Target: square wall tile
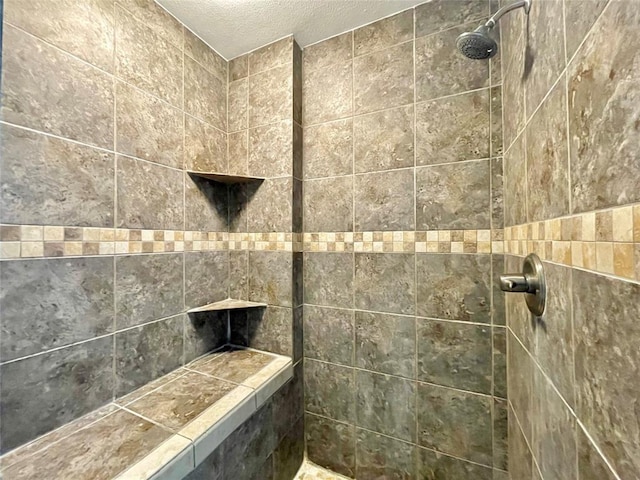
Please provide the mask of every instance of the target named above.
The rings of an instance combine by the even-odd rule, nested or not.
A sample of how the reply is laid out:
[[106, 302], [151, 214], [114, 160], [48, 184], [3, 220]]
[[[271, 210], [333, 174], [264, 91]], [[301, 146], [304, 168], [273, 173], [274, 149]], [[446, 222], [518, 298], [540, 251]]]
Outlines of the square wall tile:
[[353, 176], [349, 176], [315, 179], [306, 181], [304, 187], [304, 212], [305, 232], [336, 232], [351, 231], [353, 227]]
[[357, 429], [357, 436], [356, 445], [357, 455], [356, 478], [415, 478], [414, 474], [416, 465], [417, 446], [362, 429]]
[[[492, 446], [492, 436], [491, 397], [451, 389], [432, 385], [419, 383], [417, 392], [418, 398], [418, 443], [422, 446], [440, 451], [456, 457], [489, 466], [493, 463]], [[455, 431], [455, 435], [450, 434]]]
[[[384, 375], [362, 370], [355, 370], [356, 405], [356, 425], [363, 428], [414, 443], [416, 438], [416, 412], [415, 405], [416, 385], [415, 381], [392, 376]], [[389, 398], [395, 399], [390, 403]]]
[[7, 24], [3, 32], [3, 83], [2, 120], [11, 123], [79, 141], [87, 144], [109, 149], [113, 148], [113, 106], [114, 102], [113, 79], [103, 72]]
[[354, 315], [353, 311], [342, 309], [304, 305], [304, 353], [305, 357], [348, 366], [353, 366], [354, 344]]
[[184, 107], [185, 113], [192, 115], [223, 131], [227, 130], [227, 82], [209, 71], [186, 55], [184, 58]]
[[427, 2], [423, 4], [419, 5], [415, 8], [415, 23], [416, 37], [428, 35], [466, 23], [479, 20], [489, 16], [489, 7], [488, 2], [477, 0], [458, 0], [454, 2], [446, 1]]
[[419, 102], [489, 86], [489, 62], [471, 62], [462, 55], [455, 51], [455, 40], [461, 33], [472, 30], [478, 26], [476, 21], [432, 35], [415, 39], [415, 47], [416, 101]]
[[355, 316], [355, 366], [368, 370], [411, 378], [415, 378], [416, 360], [416, 319], [411, 316], [398, 316], [356, 311]]
[[183, 253], [161, 255], [136, 255], [116, 256], [115, 261], [116, 274], [115, 279], [116, 311], [116, 325], [118, 330], [137, 325], [161, 318], [178, 314], [184, 310]]
[[405, 105], [413, 102], [414, 98], [413, 67], [413, 42], [408, 42], [398, 46], [356, 58], [353, 63], [354, 81], [354, 112], [358, 114], [370, 112], [386, 108]]
[[183, 172], [147, 162], [122, 156], [117, 156], [117, 203], [118, 207], [116, 227], [125, 228], [166, 229], [177, 230], [183, 228]]
[[115, 10], [116, 38], [115, 72], [117, 77], [177, 107], [181, 107], [183, 99], [183, 80], [182, 76], [183, 58], [182, 51], [143, 22], [139, 20], [116, 3]]
[[261, 177], [276, 177], [289, 176], [293, 174], [293, 125], [291, 120], [286, 120], [275, 123], [250, 129], [248, 146], [249, 150], [249, 171], [250, 175]]
[[476, 325], [465, 325], [464, 323], [418, 319], [417, 331], [418, 359], [418, 377], [421, 381], [482, 393], [491, 394], [492, 378], [492, 338], [490, 326]]
[[303, 85], [303, 114], [305, 127], [311, 125], [347, 117], [352, 114], [353, 70], [352, 61], [333, 65], [329, 68], [322, 68], [310, 71], [305, 73]]
[[353, 423], [355, 419], [355, 373], [352, 368], [306, 359], [304, 365], [305, 399], [306, 411], [336, 420], [346, 422]]
[[125, 154], [176, 168], [182, 168], [183, 160], [183, 115], [181, 111], [144, 92], [119, 81], [116, 85], [116, 151]]
[[417, 289], [417, 314], [425, 317], [469, 321], [476, 323], [490, 323], [490, 280], [491, 260], [490, 255], [472, 254], [417, 254], [416, 263], [418, 284]]
[[385, 254], [379, 253], [355, 253], [355, 305], [357, 309], [383, 312], [407, 314], [414, 314], [415, 292], [415, 256], [411, 254], [389, 253]]
[[109, 336], [2, 365], [0, 369], [0, 386], [3, 392], [1, 402], [1, 415], [2, 453], [26, 443], [110, 402], [113, 397], [113, 337]]
[[338, 422], [319, 416], [309, 414], [305, 415], [305, 435], [307, 450], [307, 455], [310, 460], [318, 465], [337, 473], [351, 477], [355, 476], [355, 447], [356, 443], [355, 426]]
[[490, 160], [481, 160], [457, 164], [439, 165], [428, 167], [416, 168], [416, 197], [417, 229], [421, 230], [450, 229], [491, 229], [490, 182]]
[[304, 179], [352, 174], [353, 170], [353, 144], [352, 119], [346, 119], [305, 128], [303, 140], [304, 156]]
[[[45, 0], [35, 4], [18, 0], [6, 0], [4, 4], [4, 21], [48, 42], [63, 50], [72, 54], [91, 64], [109, 72], [113, 72], [114, 36], [114, 14], [112, 2], [106, 1], [96, 1], [85, 4], [74, 2], [64, 2], [50, 3]], [[37, 16], [33, 14], [34, 10], [38, 12]]]
[[355, 117], [353, 134], [354, 140], [354, 164], [356, 173], [379, 171], [414, 166], [414, 111], [412, 106], [408, 106]]
[[2, 286], [2, 296], [0, 300], [1, 317], [0, 357], [3, 362], [107, 334], [113, 332], [113, 288], [113, 258], [86, 258], [18, 260], [3, 262], [0, 274], [0, 282]]
[[569, 166], [567, 136], [567, 111], [566, 86], [563, 76], [526, 127], [528, 221], [540, 221], [569, 214]]
[[417, 154], [416, 159], [417, 165], [427, 165], [485, 158], [490, 157], [490, 120], [489, 89], [462, 94], [421, 103], [416, 106], [416, 146]]
[[249, 300], [257, 302], [262, 302], [277, 306], [293, 307], [293, 279], [292, 275], [293, 267], [293, 257], [291, 252], [249, 251]]
[[414, 201], [412, 194], [414, 187], [414, 173], [413, 169], [398, 170], [358, 175], [354, 176], [355, 227], [357, 231], [405, 230], [411, 230], [415, 228], [414, 211]]
[[227, 135], [222, 131], [194, 117], [184, 114], [184, 167], [180, 167], [188, 170], [210, 172], [227, 172]]
[[7, 223], [39, 225], [47, 224], [110, 227], [114, 225], [114, 200], [115, 162], [114, 155], [85, 146], [3, 124], [0, 134], [0, 151], [2, 158], [0, 169], [2, 184], [0, 221]]
[[394, 46], [395, 45], [413, 39], [413, 10], [407, 10], [354, 30], [354, 53], [356, 57]]
[[291, 63], [289, 64], [249, 76], [249, 127], [255, 127], [291, 118], [293, 107], [293, 71]]
[[122, 396], [168, 373], [181, 366], [183, 362], [183, 314], [122, 332], [116, 334], [115, 354], [116, 358], [116, 396]]
[[304, 252], [304, 303], [309, 304], [348, 308], [353, 308], [353, 279], [354, 257], [352, 253]]
[[[640, 27], [640, 14], [633, 3], [615, 1], [610, 4], [568, 68], [569, 130], [571, 160], [573, 207], [574, 212], [582, 212], [640, 201], [640, 191], [637, 187], [640, 174], [640, 165], [637, 154], [640, 136], [636, 126], [637, 115], [631, 106], [637, 104], [640, 97], [640, 88], [635, 80], [629, 84], [625, 79], [637, 79], [636, 67], [640, 54], [627, 39]], [[615, 163], [611, 161], [610, 152], [616, 152]], [[601, 62], [601, 58], [607, 58], [608, 62]], [[587, 76], [582, 72], [594, 72]], [[617, 112], [613, 117], [611, 111]]]

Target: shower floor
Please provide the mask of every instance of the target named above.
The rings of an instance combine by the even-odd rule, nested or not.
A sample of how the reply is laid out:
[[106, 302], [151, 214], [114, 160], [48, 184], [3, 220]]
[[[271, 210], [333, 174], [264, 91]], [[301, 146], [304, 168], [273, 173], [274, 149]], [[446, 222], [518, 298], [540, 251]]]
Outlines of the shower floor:
[[294, 480], [344, 480], [349, 478], [330, 471], [320, 467], [306, 460], [305, 460], [301, 466]]

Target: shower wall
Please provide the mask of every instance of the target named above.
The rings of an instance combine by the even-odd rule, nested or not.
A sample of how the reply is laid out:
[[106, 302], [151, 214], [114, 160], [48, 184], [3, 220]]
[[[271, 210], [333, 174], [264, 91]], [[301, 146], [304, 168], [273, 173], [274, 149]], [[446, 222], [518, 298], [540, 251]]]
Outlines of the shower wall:
[[[293, 179], [301, 161], [300, 108], [301, 52], [291, 37], [251, 53], [243, 61], [250, 74], [249, 123], [244, 125], [246, 154], [240, 154], [233, 134], [240, 129], [234, 87], [242, 69], [242, 60], [227, 62], [151, 0], [32, 1], [10, 0], [4, 2], [2, 71], [0, 260], [0, 384], [2, 452], [9, 451], [165, 374], [227, 341], [228, 314], [186, 315], [186, 309], [230, 297], [269, 303], [262, 317], [232, 317], [234, 342], [301, 358], [301, 253], [293, 253], [293, 234], [301, 229], [301, 180]], [[231, 438], [196, 474], [212, 475], [224, 458], [226, 472], [236, 471], [239, 478], [250, 478], [256, 468], [270, 468], [276, 478], [291, 478], [303, 456], [301, 363], [295, 367], [296, 378]], [[229, 187], [188, 175], [187, 170], [239, 173], [268, 177], [257, 187]], [[256, 466], [242, 462], [247, 455], [254, 457]], [[229, 128], [227, 107], [228, 87], [230, 91]], [[228, 153], [227, 130], [232, 132]]]
[[1, 332], [2, 450], [9, 450], [88, 412], [172, 370], [225, 340], [224, 321], [194, 324], [182, 313], [188, 307], [227, 296], [227, 253], [192, 251], [201, 231], [225, 232], [226, 218], [213, 213], [208, 200], [221, 193], [205, 186], [202, 190], [184, 177], [184, 151], [226, 163], [226, 62], [151, 1], [35, 2], [5, 1], [2, 76], [2, 195]]
[[468, 61], [455, 53], [455, 37], [488, 18], [492, 5], [487, 1], [434, 1], [306, 48], [303, 57], [304, 181], [304, 355], [306, 447], [310, 461], [355, 478], [506, 479], [507, 396], [505, 362], [506, 339], [503, 297], [496, 289], [495, 276], [502, 272], [502, 131], [500, 57], [488, 62]]
[[639, 129], [640, 81], [640, 55], [634, 41], [640, 28], [640, 11], [638, 2], [614, 0], [534, 1], [530, 15], [514, 14], [505, 19], [502, 32], [504, 85], [505, 199], [507, 270], [520, 272], [523, 255], [535, 251], [544, 261], [550, 297], [544, 317], [533, 321], [518, 295], [508, 297], [509, 469], [512, 479], [636, 479], [640, 472], [640, 431], [637, 404], [640, 397], [639, 371], [640, 263], [640, 137]]

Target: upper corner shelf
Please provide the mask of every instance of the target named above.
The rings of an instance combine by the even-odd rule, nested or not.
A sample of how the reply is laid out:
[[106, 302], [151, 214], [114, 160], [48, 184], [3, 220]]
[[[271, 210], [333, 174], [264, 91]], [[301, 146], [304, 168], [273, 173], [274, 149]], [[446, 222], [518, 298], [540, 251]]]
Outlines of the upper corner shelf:
[[257, 181], [263, 181], [265, 178], [248, 176], [238, 175], [234, 175], [221, 173], [211, 172], [203, 172], [187, 170], [188, 174], [197, 176], [201, 177], [218, 182], [228, 184], [232, 184], [247, 183]]
[[228, 298], [224, 300], [216, 302], [200, 307], [191, 309], [186, 313], [192, 313], [238, 309], [257, 308], [264, 308], [268, 305], [264, 303], [253, 302]]

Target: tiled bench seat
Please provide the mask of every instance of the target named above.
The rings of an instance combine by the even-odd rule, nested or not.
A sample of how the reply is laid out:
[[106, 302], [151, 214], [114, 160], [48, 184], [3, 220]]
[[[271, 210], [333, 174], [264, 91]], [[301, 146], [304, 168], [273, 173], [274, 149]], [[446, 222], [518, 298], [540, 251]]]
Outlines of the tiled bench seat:
[[148, 384], [110, 404], [4, 455], [0, 460], [0, 477], [4, 480], [39, 479], [82, 480], [95, 480], [182, 479], [207, 457], [222, 441], [255, 412], [274, 393], [293, 376], [291, 358], [250, 350], [226, 349], [205, 356]]

